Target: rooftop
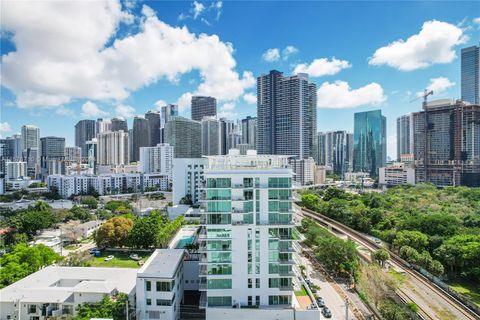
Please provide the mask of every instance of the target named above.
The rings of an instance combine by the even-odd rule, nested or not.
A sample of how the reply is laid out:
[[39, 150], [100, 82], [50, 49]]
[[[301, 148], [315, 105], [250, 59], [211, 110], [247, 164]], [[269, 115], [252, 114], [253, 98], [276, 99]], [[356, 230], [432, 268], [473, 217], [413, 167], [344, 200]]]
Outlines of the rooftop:
[[78, 292], [80, 293], [93, 292], [98, 293], [111, 294], [114, 289], [129, 294], [135, 288], [136, 282], [137, 269], [131, 269], [79, 267], [67, 267], [49, 266], [18, 281], [0, 290], [0, 302], [11, 302], [19, 299], [23, 302], [35, 302], [50, 303], [73, 302], [73, 294]]
[[150, 257], [138, 272], [139, 276], [161, 278], [173, 278], [177, 269], [179, 263], [183, 262], [184, 254], [184, 249], [157, 249]]
[[208, 160], [207, 170], [246, 170], [279, 169], [290, 169], [288, 160], [292, 156], [282, 155], [258, 155], [252, 150], [245, 155], [240, 155], [238, 149], [230, 149], [228, 155], [216, 156], [207, 156]]

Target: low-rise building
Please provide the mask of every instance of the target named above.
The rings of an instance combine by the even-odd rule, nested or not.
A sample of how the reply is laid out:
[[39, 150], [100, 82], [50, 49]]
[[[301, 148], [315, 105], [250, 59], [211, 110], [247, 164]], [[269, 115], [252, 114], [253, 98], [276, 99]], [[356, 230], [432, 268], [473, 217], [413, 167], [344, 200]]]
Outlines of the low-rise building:
[[410, 167], [406, 166], [402, 163], [394, 163], [386, 167], [379, 168], [379, 185], [384, 186], [390, 186], [405, 185], [409, 184], [411, 185], [415, 185], [415, 169]]
[[180, 304], [183, 298], [183, 263], [185, 252], [183, 249], [157, 249], [138, 272], [136, 283], [136, 307], [137, 319], [167, 319], [176, 320], [180, 319]]
[[114, 296], [121, 292], [127, 294], [133, 306], [135, 299], [135, 289], [137, 273], [137, 269], [123, 268], [121, 270], [112, 268], [69, 267], [48, 266], [0, 290], [0, 319], [10, 319], [14, 320], [33, 319], [44, 320], [53, 317], [71, 316], [76, 314], [79, 305], [101, 301], [104, 296]]

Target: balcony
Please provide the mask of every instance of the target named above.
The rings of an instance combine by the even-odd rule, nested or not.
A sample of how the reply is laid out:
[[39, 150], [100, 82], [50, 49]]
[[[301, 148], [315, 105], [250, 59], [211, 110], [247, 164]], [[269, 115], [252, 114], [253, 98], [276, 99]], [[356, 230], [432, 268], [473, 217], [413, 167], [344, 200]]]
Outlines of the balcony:
[[291, 285], [284, 286], [280, 286], [277, 288], [281, 291], [293, 291], [294, 289], [293, 284]]

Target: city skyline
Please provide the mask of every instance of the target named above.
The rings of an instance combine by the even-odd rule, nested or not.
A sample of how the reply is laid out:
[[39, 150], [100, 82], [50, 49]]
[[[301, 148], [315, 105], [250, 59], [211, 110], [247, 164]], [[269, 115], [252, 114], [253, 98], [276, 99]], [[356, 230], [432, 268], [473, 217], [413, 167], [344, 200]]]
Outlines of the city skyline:
[[[41, 8], [38, 19], [48, 16], [52, 23], [64, 23], [65, 30], [71, 30], [86, 11], [92, 14], [90, 23], [97, 23], [95, 10], [109, 14], [112, 25], [95, 25], [113, 38], [107, 40], [86, 31], [82, 38], [74, 33], [54, 33], [51, 39], [40, 44], [33, 42], [37, 31], [27, 28], [36, 21], [20, 21], [26, 9], [19, 6], [7, 7], [12, 14], [2, 22], [2, 28], [9, 31], [2, 35], [2, 127], [2, 138], [19, 132], [22, 124], [34, 124], [40, 128], [41, 137], [52, 136], [66, 137], [66, 146], [73, 146], [74, 126], [77, 120], [126, 116], [131, 129], [133, 116], [167, 103], [179, 103], [181, 116], [190, 117], [190, 108], [185, 106], [185, 92], [210, 95], [218, 99], [217, 114], [234, 120], [256, 115], [255, 78], [276, 68], [287, 76], [300, 71], [309, 73], [309, 77], [317, 86], [317, 131], [347, 130], [353, 133], [353, 113], [381, 109], [387, 120], [387, 155], [396, 159], [396, 117], [421, 109], [420, 102], [408, 103], [417, 93], [428, 86], [436, 92], [432, 98], [460, 98], [460, 49], [479, 44], [478, 21], [470, 12], [478, 12], [480, 5], [474, 2], [450, 3], [396, 3], [393, 11], [392, 4], [368, 2], [369, 11], [358, 17], [357, 12], [368, 3], [302, 3], [296, 7], [289, 4], [203, 2], [203, 9], [196, 9], [191, 2], [166, 2], [124, 3], [98, 8], [62, 8], [64, 15], [73, 15], [70, 22], [60, 22], [49, 7]], [[86, 48], [79, 53], [99, 59], [99, 63], [112, 63], [103, 55], [114, 54], [125, 59], [124, 68], [131, 67], [131, 50], [150, 63], [151, 69], [140, 78], [141, 65], [135, 65], [128, 75], [131, 83], [122, 79], [117, 81], [99, 71], [93, 79], [85, 78], [85, 60], [75, 54], [80, 44]], [[202, 53], [218, 53], [213, 60], [198, 61], [197, 54], [186, 55], [174, 68], [150, 60], [150, 43], [142, 42], [141, 35], [150, 31], [177, 39], [181, 33], [188, 37], [188, 41], [172, 44], [171, 51], [179, 54], [188, 50], [208, 50]], [[72, 44], [71, 50], [63, 50], [60, 59], [83, 77], [76, 82], [78, 89], [71, 89], [72, 77], [54, 68], [44, 69], [53, 56], [46, 45], [64, 49], [60, 41]], [[281, 22], [297, 12], [302, 12], [302, 21], [262, 31], [259, 37], [262, 41], [243, 36], [264, 23], [261, 17], [270, 12]], [[237, 20], [247, 14], [250, 19], [243, 33], [235, 32]], [[385, 29], [373, 38], [367, 36], [392, 19], [403, 22]], [[34, 46], [42, 58], [34, 62], [24, 50], [25, 46]], [[108, 90], [95, 89], [79, 80], [98, 81], [98, 85], [109, 84]], [[122, 40], [128, 37], [137, 42], [138, 48], [122, 48]], [[23, 70], [12, 68], [14, 63], [23, 63], [28, 69], [20, 82], [19, 73]], [[42, 77], [44, 84], [31, 80], [32, 72], [44, 70]], [[426, 51], [421, 51], [415, 43], [414, 35], [427, 42]], [[442, 37], [440, 44], [428, 40], [432, 31]], [[410, 53], [392, 54], [393, 46], [401, 46]], [[217, 72], [229, 86], [225, 87], [215, 81]], [[57, 76], [66, 77], [60, 86]], [[350, 28], [361, 23], [363, 28]], [[49, 24], [43, 32], [51, 32]], [[343, 19], [334, 19], [341, 12]], [[41, 105], [50, 104], [48, 109]], [[143, 52], [133, 50], [141, 48]]]

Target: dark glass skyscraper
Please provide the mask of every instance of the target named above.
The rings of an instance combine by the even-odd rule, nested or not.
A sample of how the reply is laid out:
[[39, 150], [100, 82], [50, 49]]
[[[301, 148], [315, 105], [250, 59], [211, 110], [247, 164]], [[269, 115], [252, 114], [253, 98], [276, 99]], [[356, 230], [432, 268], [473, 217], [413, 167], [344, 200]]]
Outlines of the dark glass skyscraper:
[[461, 49], [461, 100], [474, 104], [480, 104], [480, 46], [474, 46], [470, 47]]
[[88, 156], [87, 151], [86, 142], [91, 140], [95, 138], [96, 130], [96, 124], [95, 120], [80, 120], [75, 126], [75, 146], [82, 148], [82, 158], [86, 158]]
[[149, 129], [150, 136], [149, 141], [150, 146], [155, 146], [160, 143], [160, 137], [161, 133], [160, 129], [161, 125], [160, 116], [160, 112], [148, 111], [145, 115], [145, 119], [149, 120], [148, 121]]
[[217, 112], [217, 105], [215, 97], [199, 96], [192, 96], [191, 105], [191, 119], [197, 121], [201, 121], [204, 116], [216, 116]]
[[132, 145], [132, 157], [131, 161], [134, 162], [139, 161], [139, 147], [146, 147], [150, 146], [150, 129], [149, 122], [147, 119], [140, 117], [135, 117], [133, 121], [133, 129], [132, 134], [133, 132]]
[[111, 121], [111, 131], [121, 131], [128, 132], [128, 125], [126, 120], [118, 118], [113, 118]]
[[386, 166], [386, 118], [381, 114], [381, 110], [376, 110], [372, 111], [354, 113], [354, 146], [353, 171], [358, 172], [368, 172], [373, 177], [377, 177], [378, 173], [378, 168]]
[[273, 70], [268, 74], [257, 77], [257, 150], [259, 154], [272, 154], [296, 156], [301, 159], [313, 157], [315, 153], [316, 129], [316, 85], [309, 82], [307, 74], [299, 74], [285, 78], [281, 72]]

